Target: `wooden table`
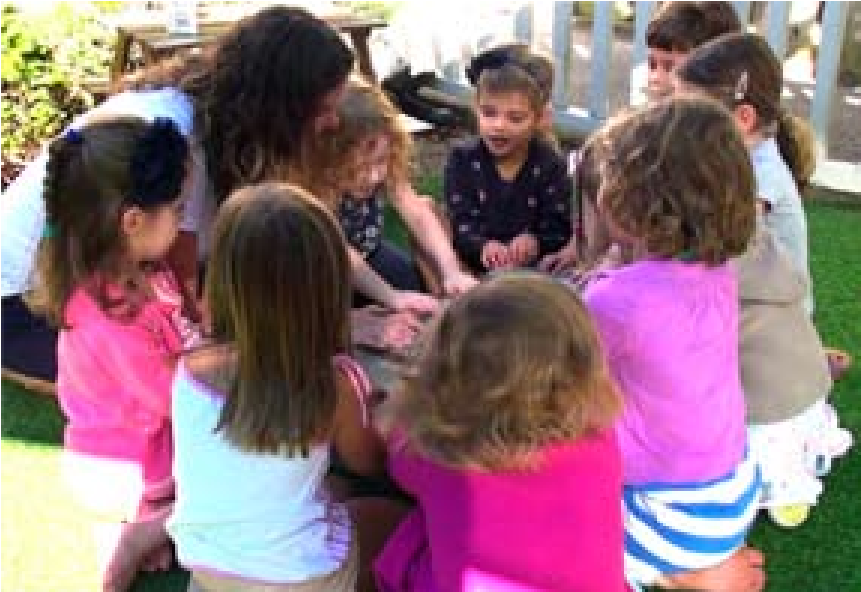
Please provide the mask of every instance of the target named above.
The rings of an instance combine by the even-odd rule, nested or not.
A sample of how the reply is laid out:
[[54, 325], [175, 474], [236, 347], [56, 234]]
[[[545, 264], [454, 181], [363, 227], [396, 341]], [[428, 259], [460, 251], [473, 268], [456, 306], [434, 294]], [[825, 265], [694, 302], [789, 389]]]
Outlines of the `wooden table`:
[[[144, 66], [151, 64], [178, 51], [203, 47], [215, 40], [232, 26], [236, 19], [220, 19], [208, 20], [198, 23], [198, 33], [191, 35], [169, 34], [164, 23], [156, 19], [155, 17], [133, 21], [116, 22], [117, 38], [110, 72], [111, 82], [115, 82], [123, 75], [132, 70], [134, 66], [131, 62], [131, 48], [136, 44], [140, 47]], [[345, 15], [322, 17], [332, 26], [350, 37], [357, 58], [359, 71], [371, 81], [376, 81], [368, 45], [368, 38], [374, 29], [383, 27], [387, 24], [384, 20]]]

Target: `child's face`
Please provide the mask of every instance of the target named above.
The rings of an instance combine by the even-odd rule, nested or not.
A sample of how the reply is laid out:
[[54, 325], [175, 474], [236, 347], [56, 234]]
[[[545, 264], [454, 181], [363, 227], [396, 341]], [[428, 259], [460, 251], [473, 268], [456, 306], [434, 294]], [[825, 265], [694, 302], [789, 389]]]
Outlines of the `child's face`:
[[353, 151], [351, 156], [355, 166], [355, 175], [349, 182], [344, 191], [352, 197], [358, 199], [365, 199], [371, 197], [381, 185], [385, 183], [388, 177], [391, 148], [389, 139], [384, 133], [364, 139]]
[[504, 158], [525, 150], [540, 126], [540, 114], [536, 112], [525, 93], [515, 92], [494, 93], [482, 92], [477, 99], [477, 109], [479, 132], [489, 151], [497, 158]]
[[124, 225], [131, 259], [135, 262], [158, 261], [164, 258], [178, 236], [179, 228], [186, 198], [182, 194], [177, 200], [161, 206], [151, 211], [144, 211], [134, 206], [124, 214]]
[[656, 100], [669, 95], [673, 93], [673, 73], [677, 66], [681, 64], [689, 53], [675, 50], [669, 51], [653, 47], [649, 47], [647, 51], [648, 68], [647, 93], [650, 100]]

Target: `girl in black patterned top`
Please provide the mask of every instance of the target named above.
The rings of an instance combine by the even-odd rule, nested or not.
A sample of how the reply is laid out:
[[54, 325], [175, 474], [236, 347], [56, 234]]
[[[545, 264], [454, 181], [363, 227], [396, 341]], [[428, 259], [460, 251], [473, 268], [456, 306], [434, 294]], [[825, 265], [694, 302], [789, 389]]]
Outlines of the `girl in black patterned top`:
[[400, 216], [418, 247], [428, 255], [440, 278], [442, 295], [453, 296], [473, 286], [475, 279], [462, 271], [441, 224], [432, 207], [430, 199], [416, 194], [409, 181], [409, 162], [411, 150], [411, 138], [401, 122], [400, 114], [379, 88], [356, 79], [349, 81], [339, 112], [339, 127], [322, 139], [317, 156], [320, 160], [314, 192], [330, 204], [337, 215], [349, 245], [352, 277], [360, 303], [377, 302], [391, 309], [427, 312], [435, 310], [438, 304], [435, 298], [422, 292], [424, 286], [415, 263], [408, 253], [383, 238], [383, 230], [386, 199]]
[[479, 273], [501, 269], [533, 266], [542, 256], [560, 249], [571, 237], [571, 208], [572, 186], [565, 162], [548, 132], [550, 114], [549, 101], [552, 84], [552, 66], [547, 59], [532, 53], [524, 45], [508, 45], [486, 51], [474, 58], [467, 71], [467, 76], [476, 89], [476, 108], [480, 136], [453, 148], [445, 168], [444, 195], [453, 233], [454, 248], [462, 262], [473, 271]]

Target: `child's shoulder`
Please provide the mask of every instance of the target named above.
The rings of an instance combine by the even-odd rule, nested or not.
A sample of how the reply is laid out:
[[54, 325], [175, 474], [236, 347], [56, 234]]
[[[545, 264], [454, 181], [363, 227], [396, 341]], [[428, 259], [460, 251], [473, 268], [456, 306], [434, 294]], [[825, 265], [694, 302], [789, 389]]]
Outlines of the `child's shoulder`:
[[237, 359], [237, 353], [232, 346], [224, 344], [205, 344], [187, 353], [182, 357], [181, 362], [191, 378], [208, 387], [220, 391], [226, 391], [236, 371]]
[[570, 178], [569, 166], [566, 155], [556, 146], [547, 140], [540, 138], [535, 138], [530, 145], [530, 160], [531, 164], [543, 173], [542, 177], [547, 180], [553, 180], [562, 177]]

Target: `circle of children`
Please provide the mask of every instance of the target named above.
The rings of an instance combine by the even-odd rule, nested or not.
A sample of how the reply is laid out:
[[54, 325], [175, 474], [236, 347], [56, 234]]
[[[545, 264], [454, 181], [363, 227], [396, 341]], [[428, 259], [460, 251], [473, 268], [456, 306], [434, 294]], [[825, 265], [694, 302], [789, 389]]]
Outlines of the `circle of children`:
[[[3, 198], [3, 364], [6, 375], [53, 383], [67, 420], [61, 469], [80, 514], [93, 524], [105, 590], [125, 590], [140, 570], [166, 569], [174, 560], [191, 572], [191, 590], [620, 590], [651, 586], [711, 590], [760, 590], [765, 582], [764, 557], [744, 540], [760, 508], [785, 527], [802, 523], [822, 492], [822, 478], [852, 443], [829, 404], [829, 360], [813, 325], [805, 216], [798, 193], [812, 172], [805, 130], [781, 111], [781, 66], [762, 37], [745, 33], [728, 3], [673, 2], [663, 5], [648, 27], [650, 105], [614, 116], [590, 137], [570, 168], [549, 132], [552, 64], [523, 45], [495, 46], [469, 64], [479, 135], [451, 150], [444, 174], [445, 218], [409, 185], [410, 142], [394, 107], [377, 87], [349, 78], [355, 58], [336, 32], [301, 8], [271, 7], [240, 21], [208, 54], [176, 60], [142, 73], [73, 124], [16, 181]], [[351, 353], [357, 345], [396, 351], [416, 341], [398, 387], [382, 394]], [[386, 198], [404, 220], [418, 255], [415, 261], [381, 236]]]

